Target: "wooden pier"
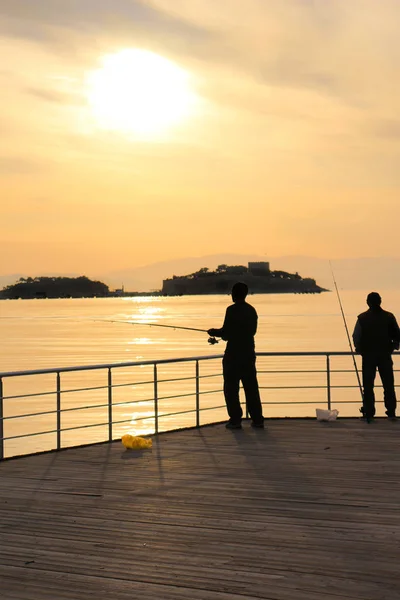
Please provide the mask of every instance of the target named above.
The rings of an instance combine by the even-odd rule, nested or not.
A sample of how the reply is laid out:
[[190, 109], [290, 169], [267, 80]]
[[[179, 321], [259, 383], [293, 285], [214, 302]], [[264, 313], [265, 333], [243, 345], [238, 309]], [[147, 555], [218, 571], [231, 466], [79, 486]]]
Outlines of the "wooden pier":
[[234, 600], [257, 599], [280, 600], [396, 600], [400, 599], [400, 424], [381, 419], [370, 425], [358, 420], [340, 420], [325, 424], [310, 420], [271, 420], [265, 430], [253, 430], [247, 422], [241, 431], [228, 431], [221, 425], [164, 434], [154, 438], [152, 451], [127, 451], [117, 442], [10, 460], [0, 464], [0, 599], [5, 600], [134, 600]]

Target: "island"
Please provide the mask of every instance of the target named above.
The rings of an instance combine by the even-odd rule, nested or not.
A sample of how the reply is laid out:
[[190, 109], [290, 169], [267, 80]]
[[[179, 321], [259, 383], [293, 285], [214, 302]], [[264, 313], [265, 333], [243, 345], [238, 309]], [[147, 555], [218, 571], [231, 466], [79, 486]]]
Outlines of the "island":
[[15, 283], [4, 288], [0, 293], [0, 297], [4, 299], [27, 299], [64, 298], [105, 297], [110, 295], [108, 286], [100, 281], [94, 281], [85, 276], [75, 277], [35, 277], [21, 278]]
[[174, 276], [163, 281], [162, 294], [167, 296], [188, 295], [225, 294], [229, 293], [234, 283], [240, 280], [248, 285], [250, 293], [266, 294], [271, 293], [319, 293], [329, 291], [317, 285], [315, 280], [311, 278], [303, 278], [297, 273], [293, 274], [282, 271], [271, 271], [269, 262], [249, 262], [247, 266], [237, 266], [219, 265], [215, 271], [210, 271], [206, 266], [194, 273], [183, 276]]

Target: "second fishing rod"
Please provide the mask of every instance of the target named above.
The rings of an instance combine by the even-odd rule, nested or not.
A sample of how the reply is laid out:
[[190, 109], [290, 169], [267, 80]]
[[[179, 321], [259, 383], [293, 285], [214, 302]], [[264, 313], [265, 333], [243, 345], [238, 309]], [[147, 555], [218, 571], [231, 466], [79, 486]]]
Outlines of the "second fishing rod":
[[364, 401], [363, 389], [359, 372], [352, 343], [342, 303], [337, 284], [333, 269], [331, 262], [329, 262], [330, 267], [332, 275], [333, 281], [337, 296], [340, 308], [341, 313], [343, 320], [348, 342], [352, 357], [354, 368], [356, 375], [359, 389], [361, 397], [362, 405]]

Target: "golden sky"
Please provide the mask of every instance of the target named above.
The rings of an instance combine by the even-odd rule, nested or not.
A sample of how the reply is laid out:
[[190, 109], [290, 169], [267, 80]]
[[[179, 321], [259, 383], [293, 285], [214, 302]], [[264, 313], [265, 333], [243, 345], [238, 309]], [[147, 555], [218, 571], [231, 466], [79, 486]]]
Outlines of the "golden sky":
[[[1, 109], [0, 116], [0, 159], [1, 193], [0, 274], [14, 273], [78, 272], [97, 273], [134, 267], [161, 260], [226, 252], [272, 256], [299, 254], [319, 257], [400, 256], [398, 230], [400, 218], [400, 83], [400, 5], [398, 0], [111, 0], [0, 0]], [[175, 85], [173, 76], [160, 71], [160, 89], [149, 98], [151, 135], [142, 134], [140, 110], [128, 95], [131, 113], [114, 98], [107, 107], [111, 120], [118, 119], [118, 130], [98, 118], [89, 92], [91, 77], [103, 67], [105, 60], [136, 49], [148, 51], [164, 59], [184, 77], [191, 95], [191, 108], [166, 129], [158, 128], [158, 117]], [[121, 74], [131, 93], [142, 83], [128, 63]], [[113, 78], [103, 79], [103, 90], [113, 89]], [[104, 94], [97, 92], [96, 102], [108, 102]], [[182, 98], [176, 93], [177, 111]]]

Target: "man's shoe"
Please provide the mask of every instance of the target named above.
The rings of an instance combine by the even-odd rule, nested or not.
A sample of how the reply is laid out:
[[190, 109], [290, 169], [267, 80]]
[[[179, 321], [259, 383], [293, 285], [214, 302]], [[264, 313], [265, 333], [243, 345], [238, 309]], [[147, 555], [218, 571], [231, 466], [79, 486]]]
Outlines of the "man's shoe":
[[391, 412], [386, 411], [386, 414], [389, 420], [394, 422], [397, 421], [397, 418], [394, 412], [393, 413]]
[[366, 421], [364, 422], [371, 423], [375, 421], [374, 416], [363, 415], [361, 418], [361, 420]]
[[361, 415], [361, 419], [367, 421], [365, 422], [370, 423], [374, 421], [374, 417], [373, 415], [369, 415], [365, 414], [364, 409], [362, 408], [360, 408], [360, 412], [362, 416]]
[[227, 429], [234, 430], [242, 429], [242, 426], [240, 422], [236, 422], [228, 421], [225, 426]]
[[252, 421], [251, 426], [254, 428], [258, 428], [263, 429], [264, 427], [264, 421]]

